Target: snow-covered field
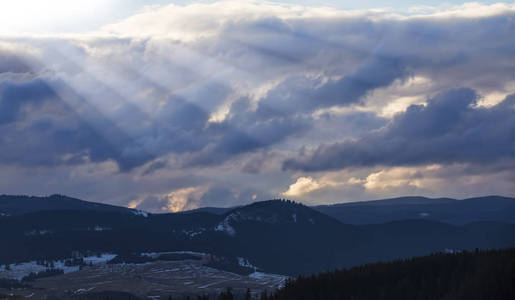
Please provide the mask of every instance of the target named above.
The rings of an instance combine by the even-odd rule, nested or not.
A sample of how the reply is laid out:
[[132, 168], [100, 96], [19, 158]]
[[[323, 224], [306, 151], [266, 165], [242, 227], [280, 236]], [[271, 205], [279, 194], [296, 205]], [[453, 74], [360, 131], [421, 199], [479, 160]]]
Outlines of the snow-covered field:
[[258, 272], [254, 272], [250, 274], [249, 273], [248, 277], [255, 279], [267, 285], [277, 285], [280, 287], [282, 287], [288, 277], [281, 275], [266, 273]]
[[[110, 256], [104, 255], [104, 261], [97, 258], [89, 257], [85, 259], [97, 263], [92, 267], [87, 267], [79, 271], [73, 272], [73, 268], [67, 268], [67, 274], [39, 279], [32, 283], [31, 287], [16, 292], [23, 296], [29, 296], [33, 299], [45, 299], [49, 291], [65, 298], [70, 296], [93, 292], [108, 291], [118, 291], [127, 292], [143, 298], [153, 296], [157, 299], [167, 299], [169, 295], [217, 294], [229, 287], [235, 292], [242, 294], [249, 288], [255, 296], [265, 290], [270, 292], [283, 285], [287, 277], [278, 275], [255, 272], [247, 276], [216, 269], [204, 265], [205, 260], [163, 261], [158, 261], [141, 264], [104, 264]], [[9, 274], [18, 274], [24, 265], [24, 272], [37, 271], [32, 263], [17, 265], [18, 271], [13, 271]], [[153, 256], [159, 253], [148, 253]]]
[[140, 254], [143, 256], [151, 257], [153, 258], [157, 258], [161, 255], [168, 254], [185, 254], [196, 255], [202, 257], [207, 256], [208, 254], [200, 252], [188, 251], [170, 251], [166, 252], [145, 252]]
[[[284, 285], [287, 276], [255, 272], [247, 276], [224, 271], [204, 265], [211, 258], [208, 254], [189, 251], [176, 251], [174, 252], [164, 252], [142, 253], [142, 255], [157, 257], [162, 254], [174, 253], [181, 254], [191, 254], [201, 256], [202, 260], [162, 261], [156, 261], [139, 264], [105, 264], [116, 255], [105, 253], [99, 256], [89, 256], [82, 258], [87, 265], [93, 264], [80, 270], [78, 266], [66, 267], [63, 261], [53, 261], [54, 267], [65, 271], [64, 275], [42, 278], [37, 280], [28, 287], [15, 292], [24, 297], [34, 299], [45, 299], [50, 291], [64, 297], [103, 291], [118, 291], [127, 292], [144, 298], [165, 299], [171, 294], [176, 295], [217, 294], [229, 287], [235, 292], [243, 294], [249, 287], [254, 296], [265, 290], [270, 292]], [[15, 279], [20, 279], [32, 272], [43, 271], [47, 268], [34, 261], [10, 265], [11, 270], [7, 271], [0, 267], [0, 276]], [[240, 265], [252, 267], [251, 262], [247, 259], [239, 257], [238, 261]]]
[[[44, 271], [49, 268], [45, 265], [40, 265], [35, 261], [31, 261], [27, 262], [19, 263], [9, 265], [10, 270], [6, 270], [4, 266], [0, 267], [0, 278], [5, 278], [21, 280], [25, 276], [29, 275], [31, 273], [35, 273], [39, 272]], [[83, 259], [86, 264], [92, 263], [93, 265], [104, 264], [108, 261], [112, 259], [117, 255], [114, 254], [105, 253], [98, 256], [92, 256], [84, 257]], [[53, 261], [53, 268], [62, 270], [66, 273], [74, 272], [79, 270], [79, 266], [65, 266], [65, 260], [59, 260], [57, 261]]]

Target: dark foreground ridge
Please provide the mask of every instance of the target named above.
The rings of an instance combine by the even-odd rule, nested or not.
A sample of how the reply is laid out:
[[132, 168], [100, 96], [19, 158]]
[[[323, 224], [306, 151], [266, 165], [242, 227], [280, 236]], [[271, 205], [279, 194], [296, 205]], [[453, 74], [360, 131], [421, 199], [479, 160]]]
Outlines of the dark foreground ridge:
[[465, 300], [484, 299], [515, 299], [515, 248], [514, 249], [467, 252], [448, 254], [440, 253], [422, 257], [385, 263], [378, 263], [356, 267], [346, 270], [329, 272], [307, 277], [299, 277], [294, 280], [288, 280], [284, 287], [271, 296], [262, 296], [262, 299], [273, 300], [310, 300], [353, 299], [357, 300], [396, 299], [435, 299], [448, 300], [461, 299]]

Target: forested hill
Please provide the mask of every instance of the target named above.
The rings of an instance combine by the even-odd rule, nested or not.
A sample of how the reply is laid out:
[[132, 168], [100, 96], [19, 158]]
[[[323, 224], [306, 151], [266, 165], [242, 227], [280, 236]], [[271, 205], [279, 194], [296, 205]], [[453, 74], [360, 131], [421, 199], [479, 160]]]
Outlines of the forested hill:
[[440, 299], [444, 300], [459, 299], [469, 300], [480, 299], [515, 299], [515, 248], [503, 250], [464, 252], [453, 254], [437, 254], [405, 260], [401, 260], [387, 263], [378, 263], [356, 267], [346, 270], [329, 272], [288, 281], [284, 287], [271, 296], [261, 298], [269, 300], [312, 300], [353, 299], [357, 300], [378, 299]]
[[312, 206], [316, 210], [348, 224], [362, 225], [369, 224], [377, 224], [395, 221], [411, 219], [421, 219], [434, 221], [457, 225], [463, 225], [471, 222], [484, 221], [489, 221], [515, 223], [515, 198], [499, 196], [486, 196], [459, 200], [447, 198], [403, 197], [371, 201], [343, 203], [331, 205]]
[[274, 200], [258, 202], [233, 209], [221, 216], [205, 212], [194, 212], [178, 214], [149, 214], [125, 208], [115, 211], [107, 210], [92, 203], [83, 203], [76, 200], [64, 201], [52, 198], [59, 204], [71, 202], [82, 204], [79, 209], [72, 209], [46, 210], [0, 217], [0, 234], [3, 244], [8, 245], [7, 251], [0, 251], [0, 264], [8, 264], [51, 259], [57, 260], [69, 258], [77, 251], [83, 253], [93, 252], [123, 254], [152, 252], [185, 251], [203, 252], [225, 257], [243, 257], [261, 271], [284, 275], [310, 274], [369, 263], [419, 256], [447, 249], [470, 250], [477, 248], [484, 249], [495, 249], [515, 247], [515, 223], [475, 222], [460, 226], [422, 219], [397, 221], [382, 224], [360, 225], [348, 225], [306, 206], [290, 201]]
[[62, 210], [85, 211], [108, 212], [127, 214], [145, 214], [147, 213], [137, 210], [123, 207], [100, 203], [86, 201], [62, 195], [55, 194], [53, 195], [41, 197], [20, 195], [0, 195], [0, 216], [13, 216], [44, 211], [58, 211]]

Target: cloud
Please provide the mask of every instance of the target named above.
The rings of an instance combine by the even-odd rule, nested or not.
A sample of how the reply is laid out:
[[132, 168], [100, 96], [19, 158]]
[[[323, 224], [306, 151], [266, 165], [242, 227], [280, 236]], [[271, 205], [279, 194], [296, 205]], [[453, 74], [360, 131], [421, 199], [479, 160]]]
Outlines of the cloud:
[[310, 154], [297, 158], [286, 160], [283, 167], [287, 169], [310, 171], [334, 170], [355, 167], [382, 165], [394, 166], [399, 165], [418, 165], [422, 164], [467, 162], [472, 163], [488, 163], [514, 157], [515, 153], [515, 95], [510, 96], [500, 103], [491, 107], [475, 107], [479, 96], [471, 89], [462, 88], [441, 93], [428, 100], [427, 105], [412, 105], [403, 113], [396, 115], [386, 127], [354, 140], [319, 146]]
[[[395, 167], [397, 168], [384, 169], [368, 175], [363, 186], [368, 190], [387, 190], [393, 188], [405, 187], [410, 186], [418, 188], [425, 186], [421, 168], [413, 167]], [[431, 170], [439, 168], [441, 166], [436, 165], [427, 167], [424, 169]]]
[[196, 186], [194, 187], [188, 187], [175, 190], [166, 195], [165, 197], [167, 201], [166, 206], [163, 206], [162, 210], [166, 211], [175, 212], [194, 209], [198, 207], [198, 203], [203, 195], [210, 189], [206, 186]]
[[[68, 193], [159, 211], [168, 205], [168, 194], [173, 193], [172, 209], [198, 205], [232, 205], [286, 193], [307, 201], [308, 197], [330, 202], [344, 197], [363, 200], [373, 191], [409, 191], [406, 187], [429, 194], [436, 180], [419, 188], [401, 178], [415, 176], [403, 168], [424, 168], [429, 165], [468, 165], [462, 168], [453, 167], [455, 177], [463, 178], [465, 172], [494, 174], [500, 191], [512, 172], [500, 170], [505, 162], [513, 158], [513, 96], [514, 92], [515, 6], [511, 4], [449, 6], [403, 15], [386, 10], [347, 11], [336, 9], [235, 1], [152, 7], [133, 16], [84, 35], [0, 37], [0, 170], [9, 170], [21, 182], [30, 183], [32, 193]], [[381, 190], [379, 182], [388, 182], [384, 176], [399, 177], [402, 183], [398, 188], [393, 182]], [[103, 182], [96, 188], [90, 172], [97, 174]], [[54, 172], [69, 190], [51, 180]], [[11, 188], [4, 181], [3, 190], [21, 191], [21, 185]], [[369, 176], [370, 185], [379, 187], [370, 190], [363, 186]], [[445, 172], [434, 172], [434, 177], [448, 178]], [[337, 177], [329, 170], [342, 170], [345, 174]]]
[[[469, 164], [437, 165], [428, 165], [412, 167], [383, 167], [372, 171], [362, 182], [366, 192], [372, 194], [374, 198], [379, 197], [392, 197], [398, 195], [407, 195], [421, 194], [436, 197], [446, 196], [448, 197], [465, 198], [471, 195], [509, 194], [510, 182], [515, 174], [513, 172], [513, 159], [502, 163], [505, 166], [499, 166], [487, 168], [483, 168]], [[460, 186], [459, 190], [454, 187]]]
[[59, 80], [45, 80], [41, 78], [37, 78], [21, 82], [13, 82], [5, 81], [0, 84], [0, 130], [1, 134], [0, 143], [4, 149], [0, 153], [0, 161], [6, 164], [41, 166], [53, 166], [61, 164], [82, 164], [90, 161], [97, 162], [115, 160], [122, 170], [131, 168], [151, 159], [152, 155], [110, 120], [106, 118], [97, 110], [72, 91], [66, 84]]
[[293, 197], [300, 196], [307, 193], [323, 188], [323, 185], [312, 179], [314, 178], [310, 177], [299, 177], [296, 181], [296, 182], [289, 186], [289, 188], [283, 193], [282, 194], [287, 197]]
[[45, 101], [52, 98], [56, 98], [57, 96], [53, 89], [41, 79], [35, 79], [33, 80], [19, 83], [15, 82], [4, 82], [0, 84], [0, 125], [10, 123], [18, 119], [22, 113], [22, 108], [30, 104], [37, 106], [41, 105]]
[[376, 54], [376, 56], [369, 61], [367, 61], [353, 73], [344, 76], [340, 79], [323, 81], [319, 79], [315, 80], [294, 77], [284, 82], [273, 90], [268, 93], [267, 97], [261, 100], [257, 109], [257, 113], [264, 116], [271, 115], [285, 115], [289, 113], [295, 108], [295, 113], [312, 112], [318, 109], [336, 106], [347, 106], [351, 104], [360, 103], [365, 95], [376, 89], [388, 86], [397, 79], [403, 78], [408, 75], [400, 60], [394, 57], [389, 57]]
[[309, 176], [304, 176], [297, 178], [296, 182], [290, 185], [286, 191], [280, 194], [286, 197], [291, 197], [304, 199], [312, 196], [314, 192], [321, 192], [329, 190], [338, 190], [352, 188], [356, 185], [361, 185], [366, 181], [355, 177], [349, 177], [350, 174], [335, 172], [337, 173], [328, 173], [316, 178]]
[[[505, 62], [511, 59], [509, 35], [514, 32], [507, 22], [512, 6], [495, 6], [488, 15], [481, 16], [484, 27], [467, 18], [454, 19], [440, 15], [401, 17], [387, 12], [359, 11], [350, 12], [334, 9], [247, 3], [223, 2], [182, 6], [169, 6], [152, 9], [104, 28], [112, 36], [77, 40], [70, 39], [33, 41], [28, 39], [8, 43], [32, 50], [41, 61], [36, 64], [33, 59], [20, 62], [36, 70], [45, 70], [37, 80], [44, 82], [60, 82], [77, 93], [81, 100], [70, 101], [68, 97], [57, 95], [69, 107], [68, 114], [77, 114], [96, 136], [90, 134], [87, 143], [80, 143], [71, 153], [95, 161], [112, 159], [118, 163], [121, 171], [126, 172], [166, 155], [175, 154], [184, 156], [182, 166], [166, 166], [184, 168], [222, 164], [243, 155], [292, 143], [299, 144], [329, 142], [313, 137], [324, 128], [343, 128], [331, 139], [358, 138], [364, 131], [378, 129], [385, 121], [373, 115], [382, 114], [374, 110], [384, 104], [394, 111], [424, 96], [416, 89], [403, 100], [389, 99], [387, 104], [375, 99], [375, 93], [418, 76], [429, 80], [431, 87], [421, 92], [432, 94], [449, 85], [470, 83], [480, 91], [499, 90], [511, 71]], [[21, 93], [16, 101], [2, 99], [5, 115], [2, 121], [7, 122], [22, 113], [31, 118], [42, 113], [37, 107], [27, 112], [19, 109], [27, 105]], [[338, 119], [335, 113], [339, 108], [361, 106], [370, 114], [365, 117], [362, 110]], [[188, 37], [183, 39], [169, 28], [187, 28]], [[486, 63], [480, 58], [494, 51], [498, 60]], [[321, 110], [326, 110], [324, 122], [318, 117]], [[483, 75], [496, 72], [495, 80]], [[26, 85], [33, 83], [28, 81], [15, 84]], [[496, 45], [486, 49], [483, 44]], [[470, 42], [479, 46], [469, 48]]]
[[255, 201], [267, 200], [272, 197], [266, 192], [259, 191], [254, 188], [250, 187], [233, 187], [224, 185], [223, 183], [212, 187], [203, 195], [199, 204], [202, 207], [230, 207], [234, 206], [245, 205]]

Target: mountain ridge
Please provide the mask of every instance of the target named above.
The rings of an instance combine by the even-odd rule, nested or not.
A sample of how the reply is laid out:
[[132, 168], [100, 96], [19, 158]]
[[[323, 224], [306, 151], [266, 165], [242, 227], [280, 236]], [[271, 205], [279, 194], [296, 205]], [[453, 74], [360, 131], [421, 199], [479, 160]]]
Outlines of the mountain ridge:
[[462, 225], [455, 225], [422, 218], [363, 225], [345, 224], [334, 218], [305, 205], [286, 200], [268, 200], [236, 208], [222, 215], [205, 212], [154, 214], [143, 215], [127, 212], [83, 210], [48, 210], [0, 218], [0, 235], [9, 247], [9, 251], [0, 252], [0, 264], [50, 258], [61, 259], [69, 257], [74, 252], [133, 253], [175, 251], [191, 251], [209, 253], [222, 257], [245, 258], [249, 263], [266, 272], [289, 275], [306, 274], [367, 263], [410, 257], [449, 249], [501, 248], [515, 245], [515, 224], [494, 222], [478, 222]]
[[24, 214], [41, 211], [62, 210], [96, 211], [104, 211], [124, 213], [129, 213], [146, 215], [147, 213], [143, 211], [120, 206], [95, 202], [87, 201], [59, 194], [54, 194], [47, 196], [10, 195], [2, 194], [0, 197], [0, 212], [3, 216]]
[[358, 225], [371, 224], [378, 224], [397, 220], [414, 219], [427, 219], [452, 224], [461, 225], [475, 221], [495, 221], [515, 223], [515, 198], [500, 196], [483, 196], [459, 200], [447, 198], [404, 197], [380, 200], [344, 203], [329, 205], [312, 206], [312, 208], [335, 218], [345, 223]]

